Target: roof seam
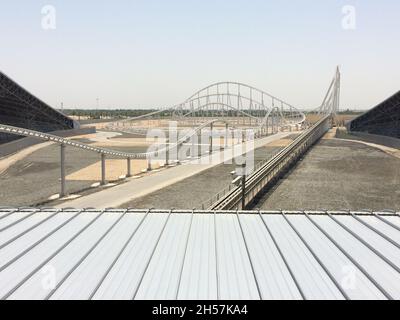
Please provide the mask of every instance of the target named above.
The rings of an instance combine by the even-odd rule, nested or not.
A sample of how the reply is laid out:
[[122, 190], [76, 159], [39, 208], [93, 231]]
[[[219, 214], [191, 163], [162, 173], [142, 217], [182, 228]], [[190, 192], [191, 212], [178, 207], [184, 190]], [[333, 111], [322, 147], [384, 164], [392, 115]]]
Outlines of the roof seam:
[[153, 257], [156, 250], [158, 246], [158, 244], [162, 236], [168, 222], [170, 218], [172, 210], [170, 210], [167, 217], [163, 227], [153, 249], [148, 261], [147, 261], [145, 269], [144, 269], [140, 278], [139, 282], [136, 287], [132, 297], [132, 300], [134, 300], [138, 292], [144, 277]]
[[23, 251], [4, 265], [0, 266], [0, 272], [1, 272], [10, 265], [26, 254], [28, 252], [59, 230], [75, 218], [81, 213], [83, 212], [83, 210], [78, 212], [73, 216], [65, 221], [57, 227], [43, 237], [41, 238], [29, 247]]
[[175, 297], [176, 299], [178, 298], [181, 281], [183, 271], [186, 259], [187, 250], [189, 241], [193, 219], [194, 213], [193, 215], [193, 211], [191, 217], [190, 222], [189, 229], [187, 233], [185, 248], [181, 266], [180, 270], [178, 283]]
[[45, 298], [45, 300], [48, 300], [60, 287], [68, 278], [82, 263], [90, 254], [103, 240], [110, 232], [121, 220], [126, 214], [126, 211], [121, 215], [117, 219], [102, 235], [95, 243], [79, 260], [67, 273], [56, 285]]
[[306, 213], [306, 217], [328, 238], [352, 263], [374, 284], [376, 288], [384, 294], [384, 296], [390, 300], [393, 300], [393, 297], [375, 280], [352, 256], [328, 234], [325, 230]]
[[387, 236], [377, 229], [365, 221], [356, 216], [352, 214], [352, 217], [369, 229], [374, 232], [387, 241], [398, 248], [399, 250], [400, 248], [400, 244], [395, 241], [388, 236]]
[[0, 245], [0, 249], [1, 249], [13, 242], [34, 229], [49, 220], [56, 215], [61, 212], [61, 209], [60, 209], [49, 216], [30, 227], [25, 230], [19, 234], [8, 240], [4, 243]]
[[87, 300], [91, 300], [99, 289], [109, 273], [112, 269], [126, 248], [129, 244], [139, 228], [140, 228], [142, 224], [151, 211], [151, 209], [149, 209], [145, 214], [141, 220], [131, 234], [121, 249], [118, 253], [113, 261], [100, 280], [97, 285], [92, 292]]
[[40, 210], [36, 210], [29, 214], [11, 223], [0, 229], [0, 232], [2, 232], [8, 229], [22, 221], [28, 218], [38, 212], [40, 212]]
[[237, 218], [241, 232], [242, 238], [243, 236], [244, 243], [246, 250], [247, 254], [250, 264], [252, 272], [256, 285], [259, 297], [262, 301], [263, 298], [260, 287], [254, 267], [249, 250], [242, 226], [239, 216], [238, 212], [237, 214]]
[[[0, 217], [0, 221], [1, 220], [9, 216], [14, 213], [19, 212], [19, 209], [15, 209], [11, 211], [4, 215]], [[2, 212], [4, 212], [3, 210]]]
[[308, 300], [307, 299], [297, 279], [294, 274], [294, 273], [289, 264], [283, 253], [271, 231], [266, 222], [260, 212], [259, 214], [261, 219], [263, 223], [266, 228], [268, 233], [277, 249], [281, 257], [297, 288], [300, 294], [304, 300]]
[[385, 262], [390, 266], [396, 271], [400, 274], [400, 268], [387, 258], [380, 252], [358, 235], [356, 234], [349, 228], [339, 221], [334, 217], [332, 217], [328, 212], [329, 217], [333, 220], [341, 227], [370, 250], [377, 256]]
[[215, 210], [213, 214], [214, 228], [214, 248], [215, 256], [216, 272], [217, 290], [217, 300], [221, 299], [220, 298], [219, 277], [219, 268], [218, 259], [218, 255], [217, 246], [218, 248], [217, 241], [217, 235], [216, 218], [216, 214]]
[[56, 256], [66, 247], [81, 234], [96, 221], [99, 217], [103, 215], [105, 211], [104, 211], [99, 214], [93, 219], [84, 227], [79, 231], [71, 238], [54, 252], [26, 276], [12, 289], [8, 292], [1, 298], [2, 300], [6, 299], [10, 296], [29, 279], [36, 273], [52, 259]]
[[319, 258], [311, 247], [299, 232], [289, 220], [286, 216], [282, 211], [282, 216], [283, 216], [285, 220], [300, 239], [307, 248], [314, 258], [322, 268], [337, 288], [346, 300], [351, 300], [345, 291], [337, 281], [329, 270], [325, 265]]
[[398, 231], [400, 231], [400, 227], [396, 225], [379, 215], [375, 213], [374, 212], [375, 217], [379, 219], [381, 221], [390, 226]]

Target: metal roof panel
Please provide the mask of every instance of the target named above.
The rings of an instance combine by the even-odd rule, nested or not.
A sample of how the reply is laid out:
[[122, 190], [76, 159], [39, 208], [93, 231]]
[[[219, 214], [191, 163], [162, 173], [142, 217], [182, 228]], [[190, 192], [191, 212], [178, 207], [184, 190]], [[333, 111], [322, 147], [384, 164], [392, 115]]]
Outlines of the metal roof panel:
[[400, 298], [400, 247], [400, 219], [397, 213], [335, 212], [254, 212], [228, 212], [115, 209], [98, 210], [6, 208], [0, 208], [0, 297], [6, 299], [299, 299], [367, 299]]

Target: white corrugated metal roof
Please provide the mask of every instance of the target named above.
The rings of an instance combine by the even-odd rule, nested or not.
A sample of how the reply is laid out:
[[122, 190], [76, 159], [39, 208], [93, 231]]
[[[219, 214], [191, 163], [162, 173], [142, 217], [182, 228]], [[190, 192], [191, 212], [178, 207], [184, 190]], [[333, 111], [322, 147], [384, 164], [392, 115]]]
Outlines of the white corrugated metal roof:
[[100, 210], [12, 209], [0, 209], [0, 297], [4, 299], [391, 299], [400, 299], [400, 218], [398, 213], [256, 212], [205, 212], [146, 210]]

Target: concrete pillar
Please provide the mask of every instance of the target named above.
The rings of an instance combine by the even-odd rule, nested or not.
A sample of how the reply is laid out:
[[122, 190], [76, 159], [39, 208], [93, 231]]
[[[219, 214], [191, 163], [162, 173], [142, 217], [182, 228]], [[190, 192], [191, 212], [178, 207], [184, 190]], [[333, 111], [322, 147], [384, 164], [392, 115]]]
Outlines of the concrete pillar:
[[150, 155], [147, 159], [147, 171], [151, 171], [152, 170], [151, 163], [151, 158]]
[[179, 144], [181, 143], [177, 144], [176, 149], [176, 160], [178, 164], [180, 161], [180, 157], [179, 159], [180, 155], [180, 150], [181, 144]]
[[101, 185], [105, 185], [106, 183], [106, 166], [105, 162], [106, 156], [104, 153], [101, 153]]
[[245, 202], [246, 198], [245, 196], [246, 192], [245, 188], [246, 178], [246, 165], [244, 162], [242, 165], [242, 173], [241, 190], [241, 197], [242, 199], [241, 204], [242, 210], [245, 210]]
[[224, 147], [227, 148], [228, 146], [228, 137], [229, 133], [228, 128], [228, 124], [225, 124], [225, 132]]
[[190, 152], [192, 160], [194, 157], [195, 159], [196, 154], [195, 149], [195, 136], [194, 134], [191, 138], [191, 147]]
[[126, 177], [131, 177], [131, 160], [128, 156], [127, 161], [127, 172]]
[[165, 157], [165, 165], [168, 165], [169, 163], [169, 137], [166, 142], [166, 146], [165, 155], [166, 159]]
[[213, 123], [211, 123], [210, 126], [210, 139], [209, 148], [209, 152], [211, 155], [213, 148]]
[[61, 185], [60, 198], [66, 196], [66, 185], [65, 162], [65, 150], [66, 146], [63, 144], [61, 144], [60, 149], [60, 160], [61, 178]]
[[202, 139], [201, 128], [198, 132], [198, 156], [201, 157], [202, 155], [202, 149], [201, 151], [202, 143]]

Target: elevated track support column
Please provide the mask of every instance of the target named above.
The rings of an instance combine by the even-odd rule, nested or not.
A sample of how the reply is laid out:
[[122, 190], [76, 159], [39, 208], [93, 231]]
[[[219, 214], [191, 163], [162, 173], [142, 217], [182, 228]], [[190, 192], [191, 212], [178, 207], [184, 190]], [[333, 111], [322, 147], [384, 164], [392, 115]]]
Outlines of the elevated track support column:
[[106, 183], [106, 155], [103, 153], [101, 153], [101, 185], [105, 185]]
[[169, 137], [167, 140], [166, 138], [165, 151], [166, 149], [165, 154], [165, 166], [168, 166], [169, 164]]
[[228, 125], [226, 122], [225, 127], [225, 132], [224, 147], [227, 148], [228, 146], [228, 138], [229, 136]]
[[242, 167], [242, 174], [241, 185], [242, 201], [242, 205], [241, 203], [242, 210], [245, 210], [246, 204], [246, 163], [243, 163], [241, 167]]
[[130, 177], [132, 176], [131, 171], [131, 159], [129, 156], [127, 159], [127, 172], [126, 177]]
[[209, 154], [211, 154], [213, 150], [213, 123], [211, 123], [210, 126], [210, 136], [209, 140], [210, 138], [209, 143]]
[[198, 134], [198, 156], [201, 157], [202, 155], [202, 131], [203, 130], [199, 129]]
[[150, 155], [147, 159], [147, 171], [151, 171], [152, 169], [151, 162], [151, 158]]
[[190, 153], [191, 159], [194, 159], [196, 156], [195, 141], [195, 135], [191, 137], [191, 144]]
[[60, 198], [62, 198], [66, 196], [66, 182], [65, 163], [65, 152], [66, 146], [63, 144], [61, 144], [60, 147], [60, 160], [61, 178], [61, 185]]

